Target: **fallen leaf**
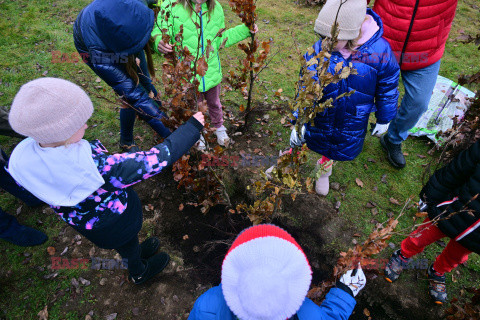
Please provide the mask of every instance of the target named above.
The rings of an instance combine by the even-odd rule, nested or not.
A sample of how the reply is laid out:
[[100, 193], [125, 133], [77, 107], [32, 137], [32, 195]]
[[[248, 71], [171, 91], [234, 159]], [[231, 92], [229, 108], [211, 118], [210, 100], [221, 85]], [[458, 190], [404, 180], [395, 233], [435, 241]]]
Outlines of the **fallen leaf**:
[[370, 312], [366, 307], [363, 311], [364, 315], [368, 317], [370, 317]]
[[56, 249], [54, 247], [50, 246], [48, 248], [47, 246], [47, 251], [50, 256], [52, 256], [56, 253]]
[[340, 200], [339, 202], [338, 200], [335, 204], [335, 209], [339, 210], [338, 209], [340, 208], [341, 204]]
[[358, 178], [355, 179], [356, 184], [362, 188], [364, 187], [364, 183]]
[[377, 215], [378, 213], [378, 209], [376, 208], [372, 208], [371, 211], [372, 215]]
[[383, 174], [381, 178], [381, 182], [387, 184], [387, 179], [386, 181], [387, 174]]
[[399, 205], [400, 205], [399, 201], [392, 197], [391, 196], [389, 200], [392, 204]]
[[369, 201], [366, 205], [367, 208], [373, 208], [377, 206], [375, 202]]
[[96, 84], [97, 83], [101, 82], [101, 80], [98, 76], [95, 80]]
[[108, 315], [104, 318], [107, 320], [112, 320], [116, 319], [117, 315], [117, 313], [113, 313]]
[[426, 158], [426, 156], [425, 155], [417, 154], [417, 158], [418, 157], [422, 159]]
[[188, 240], [189, 238], [189, 236], [187, 235], [185, 235], [181, 238], [184, 240]]
[[48, 320], [48, 314], [47, 305], [46, 305], [43, 310], [40, 311], [37, 315], [39, 318], [39, 320]]
[[68, 251], [69, 247], [67, 245], [62, 252], [59, 254], [62, 256]]
[[414, 215], [417, 217], [424, 217], [428, 216], [428, 213], [426, 212], [418, 212]]
[[184, 209], [184, 206], [182, 202], [179, 206], [178, 210], [181, 211]]
[[359, 237], [362, 235], [358, 233], [354, 233], [353, 236], [354, 237]]

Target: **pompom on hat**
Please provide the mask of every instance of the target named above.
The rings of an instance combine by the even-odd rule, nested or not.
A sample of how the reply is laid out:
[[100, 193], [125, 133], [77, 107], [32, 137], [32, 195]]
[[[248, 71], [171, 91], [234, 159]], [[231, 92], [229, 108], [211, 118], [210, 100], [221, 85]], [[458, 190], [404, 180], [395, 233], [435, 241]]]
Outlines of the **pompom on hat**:
[[14, 98], [9, 115], [9, 122], [12, 128], [18, 133], [32, 138], [39, 143], [53, 143], [66, 141], [84, 125], [91, 116], [93, 112], [93, 105], [90, 99], [83, 89], [71, 82], [57, 78], [46, 77], [33, 80], [23, 85]]
[[268, 224], [264, 224], [251, 227], [243, 231], [234, 241], [223, 262], [222, 269], [222, 291], [227, 304], [231, 311], [241, 320], [285, 320], [296, 314], [304, 301], [311, 283], [312, 273], [309, 263], [302, 249], [291, 235], [284, 230], [276, 226]]
[[[367, 1], [363, 0], [327, 0], [325, 4], [322, 8], [315, 22], [314, 31], [322, 36], [331, 37], [331, 30], [338, 12], [338, 16], [337, 20], [339, 33], [338, 36], [338, 40], [354, 40], [359, 36], [362, 24], [365, 20], [367, 5]], [[340, 4], [341, 7], [339, 11]]]

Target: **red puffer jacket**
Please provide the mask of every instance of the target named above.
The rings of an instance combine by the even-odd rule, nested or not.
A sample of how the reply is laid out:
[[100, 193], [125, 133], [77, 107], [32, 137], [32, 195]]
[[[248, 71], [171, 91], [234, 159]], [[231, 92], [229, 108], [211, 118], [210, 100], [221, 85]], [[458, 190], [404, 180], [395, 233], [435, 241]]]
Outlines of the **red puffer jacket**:
[[426, 67], [438, 61], [442, 57], [455, 13], [458, 0], [375, 0], [373, 9], [382, 19], [384, 26], [384, 33], [383, 37], [387, 39], [391, 46], [398, 60], [402, 70], [414, 70]]

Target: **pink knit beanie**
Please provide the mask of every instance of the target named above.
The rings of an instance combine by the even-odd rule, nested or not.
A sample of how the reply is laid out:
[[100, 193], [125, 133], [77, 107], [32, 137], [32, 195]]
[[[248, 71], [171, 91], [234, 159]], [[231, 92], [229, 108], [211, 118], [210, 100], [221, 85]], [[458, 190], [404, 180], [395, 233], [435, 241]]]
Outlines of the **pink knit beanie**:
[[222, 291], [226, 302], [231, 311], [241, 320], [285, 320], [296, 314], [304, 301], [311, 283], [312, 273], [309, 263], [302, 249], [291, 235], [279, 227], [269, 224], [265, 224], [247, 228], [236, 239], [225, 257], [222, 267]]
[[57, 78], [47, 78], [36, 79], [25, 84], [20, 88], [13, 101], [9, 116], [9, 121], [12, 128], [17, 132], [21, 134], [32, 138], [39, 143], [52, 143], [65, 141], [69, 138], [81, 128], [91, 116], [93, 112], [93, 106], [90, 99], [83, 89], [69, 81]]

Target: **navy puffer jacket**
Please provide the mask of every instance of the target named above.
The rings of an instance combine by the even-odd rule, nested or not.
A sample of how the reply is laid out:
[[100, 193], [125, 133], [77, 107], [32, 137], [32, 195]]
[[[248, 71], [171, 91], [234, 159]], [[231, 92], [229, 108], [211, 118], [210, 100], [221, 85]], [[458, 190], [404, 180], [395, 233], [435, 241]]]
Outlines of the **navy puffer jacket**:
[[[338, 52], [333, 52], [328, 72], [334, 73], [335, 64], [342, 62], [347, 66], [352, 63], [358, 74], [352, 75], [336, 84], [329, 84], [324, 90], [324, 97], [322, 101], [333, 98], [350, 91], [356, 90], [351, 96], [341, 98], [334, 102], [332, 108], [327, 108], [323, 113], [318, 113], [314, 120], [314, 125], [306, 124], [305, 140], [310, 149], [333, 160], [342, 161], [353, 160], [362, 150], [368, 125], [369, 113], [376, 111], [377, 123], [384, 124], [389, 123], [396, 115], [398, 98], [399, 94], [397, 89], [400, 70], [396, 60], [387, 41], [382, 38], [383, 26], [380, 17], [369, 8], [366, 13], [373, 17], [380, 29], [365, 43], [358, 48], [347, 60]], [[314, 55], [304, 54], [307, 62], [321, 51], [321, 39], [312, 47], [315, 51]], [[316, 64], [307, 68], [312, 71], [316, 71]], [[313, 79], [318, 80], [316, 73]]]
[[[154, 21], [154, 15], [152, 10], [148, 8], [146, 4], [140, 0], [95, 0], [80, 12], [74, 24], [74, 41], [77, 49], [84, 57], [88, 66], [115, 91], [118, 95], [122, 97], [140, 113], [157, 119], [162, 117], [156, 103], [148, 95], [151, 90], [156, 97], [157, 92], [150, 79], [143, 49], [149, 40]], [[140, 60], [140, 65], [138, 69], [139, 85], [127, 74], [124, 64], [127, 60], [127, 55], [136, 55]]]

